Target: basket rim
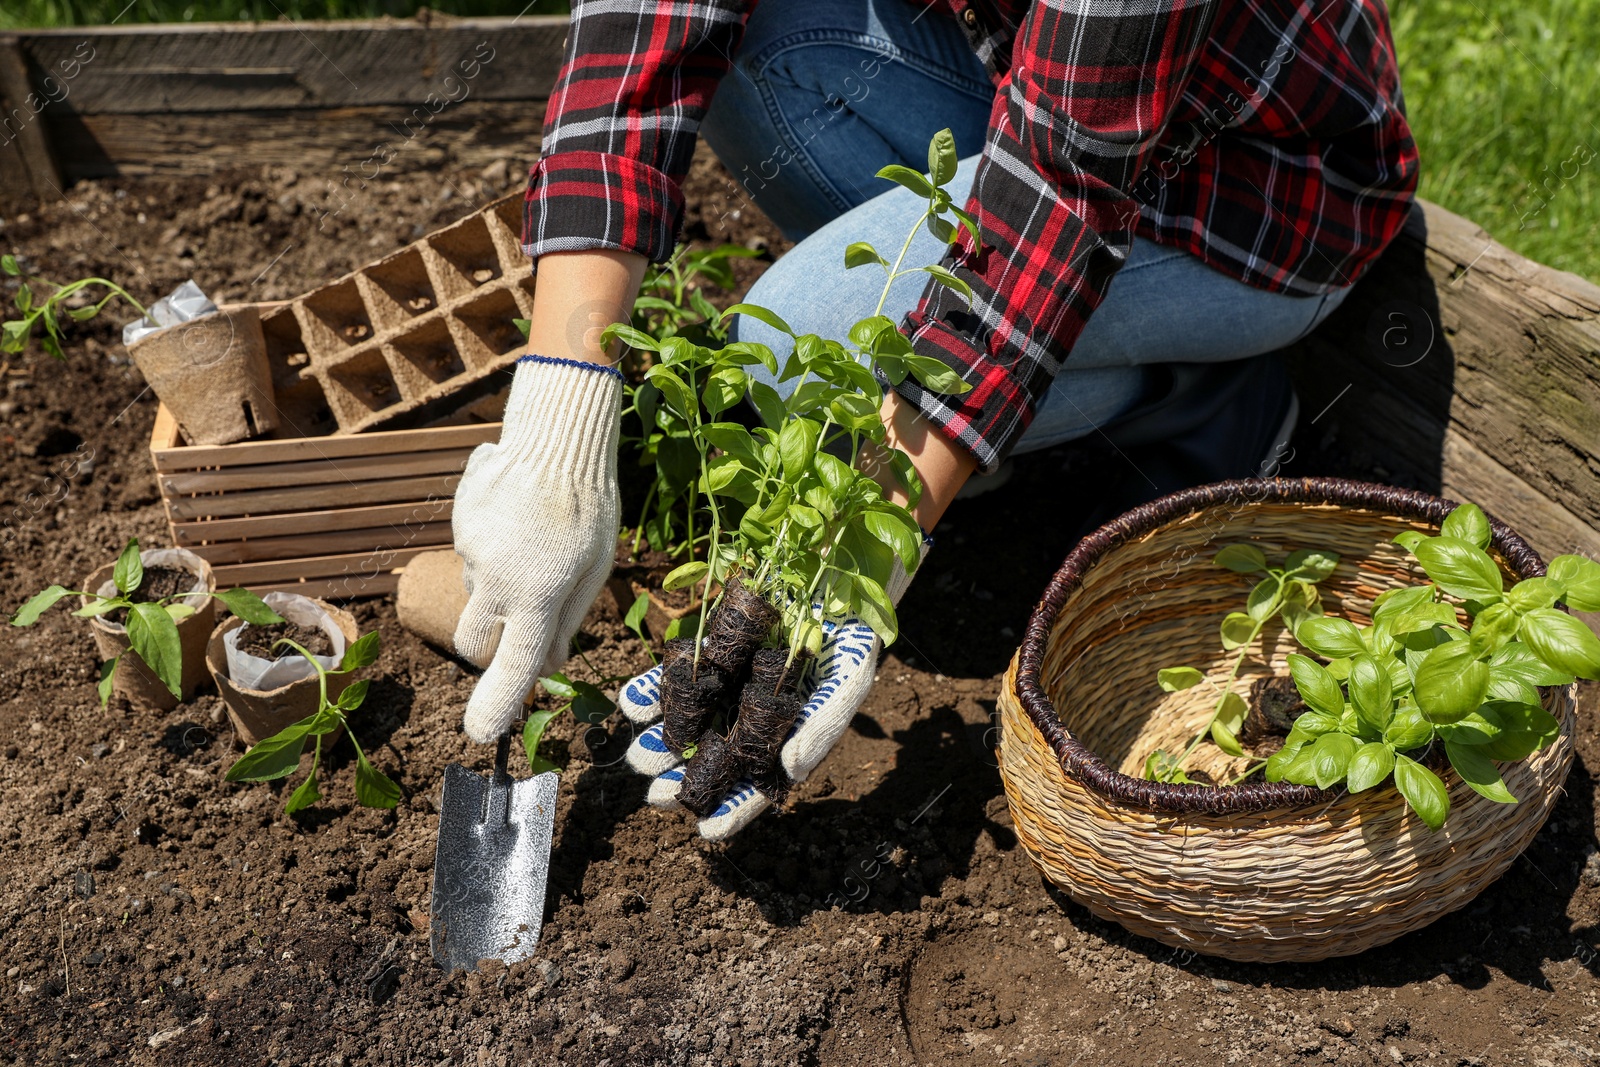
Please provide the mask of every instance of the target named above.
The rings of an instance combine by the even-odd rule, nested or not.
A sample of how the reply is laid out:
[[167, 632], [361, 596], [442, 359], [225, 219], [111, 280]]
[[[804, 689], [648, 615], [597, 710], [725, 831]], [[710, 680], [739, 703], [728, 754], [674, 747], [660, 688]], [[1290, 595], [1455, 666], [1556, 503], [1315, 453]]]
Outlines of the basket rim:
[[[1116, 548], [1178, 518], [1213, 506], [1270, 503], [1303, 503], [1368, 509], [1439, 525], [1458, 503], [1426, 492], [1334, 477], [1232, 479], [1179, 491], [1134, 508], [1086, 535], [1066, 558], [1031, 613], [1018, 655], [1015, 691], [1023, 709], [1057, 757], [1063, 773], [1108, 799], [1155, 811], [1192, 814], [1239, 814], [1325, 803], [1338, 793], [1286, 782], [1262, 782], [1220, 787], [1154, 782], [1121, 773], [1068, 732], [1040, 682], [1050, 635], [1062, 607], [1094, 564]], [[1521, 579], [1544, 574], [1544, 560], [1518, 533], [1490, 515], [1491, 543]]]

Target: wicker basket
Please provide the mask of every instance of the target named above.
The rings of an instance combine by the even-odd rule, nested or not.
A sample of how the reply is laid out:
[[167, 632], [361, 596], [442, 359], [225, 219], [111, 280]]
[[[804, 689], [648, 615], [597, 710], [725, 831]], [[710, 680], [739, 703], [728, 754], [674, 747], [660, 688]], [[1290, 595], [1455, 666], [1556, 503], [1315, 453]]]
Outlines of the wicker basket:
[[[1365, 623], [1376, 595], [1394, 585], [1426, 579], [1391, 537], [1406, 528], [1434, 532], [1453, 505], [1434, 496], [1382, 486], [1324, 478], [1221, 483], [1169, 496], [1130, 512], [1086, 537], [1064, 563], [1034, 611], [1001, 693], [1000, 769], [1018, 836], [1045, 875], [1097, 915], [1171, 946], [1241, 961], [1311, 961], [1379, 946], [1467, 904], [1511, 865], [1545, 823], [1573, 759], [1575, 685], [1544, 690], [1544, 705], [1563, 725], [1559, 740], [1522, 762], [1501, 767], [1519, 805], [1488, 802], [1443, 767], [1452, 809], [1442, 830], [1430, 833], [1390, 784], [1357, 795], [1265, 781], [1227, 788], [1152, 783], [1135, 777], [1153, 748], [1181, 751], [1212, 714], [1206, 686], [1167, 695], [1154, 682], [1159, 667], [1189, 664], [1220, 680], [1228, 669], [1216, 635], [1221, 618], [1241, 605], [1252, 580], [1211, 565], [1210, 556], [1225, 542], [1252, 540], [1275, 562], [1295, 548], [1328, 548], [1341, 554], [1341, 565], [1322, 585], [1327, 610]], [[1491, 552], [1512, 579], [1542, 574], [1544, 563], [1520, 537], [1496, 521]], [[1274, 625], [1244, 664], [1241, 680], [1284, 674], [1295, 642]], [[1191, 762], [1222, 780], [1246, 764], [1204, 744], [1205, 759]]]

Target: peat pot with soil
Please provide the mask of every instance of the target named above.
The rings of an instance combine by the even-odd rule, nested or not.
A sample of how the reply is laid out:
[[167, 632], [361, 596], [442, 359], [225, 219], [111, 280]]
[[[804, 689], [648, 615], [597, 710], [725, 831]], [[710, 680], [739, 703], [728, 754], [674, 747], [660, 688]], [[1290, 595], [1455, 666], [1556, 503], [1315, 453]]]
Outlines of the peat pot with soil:
[[78, 591], [54, 583], [27, 601], [10, 620], [13, 626], [30, 626], [61, 599], [76, 596], [81, 606], [73, 614], [89, 621], [102, 664], [98, 689], [102, 705], [115, 693], [144, 709], [166, 711], [189, 699], [206, 677], [204, 658], [207, 640], [215, 625], [215, 602], [220, 602], [242, 620], [265, 625], [284, 621], [257, 596], [245, 588], [218, 591], [209, 563], [185, 549], [141, 549], [137, 538], [129, 540], [118, 558], [93, 572]]
[[[636, 419], [655, 470], [650, 511], [635, 534], [669, 557], [689, 557], [664, 577], [664, 592], [687, 590], [702, 606], [668, 630], [662, 665], [663, 742], [687, 762], [677, 799], [694, 814], [708, 816], [741, 776], [780, 801], [787, 789], [777, 756], [802, 706], [802, 676], [832, 627], [850, 616], [863, 622], [887, 645], [897, 636], [893, 591], [920, 562], [924, 538], [912, 514], [922, 489], [907, 454], [885, 445], [882, 382], [895, 386], [909, 378], [939, 393], [963, 393], [970, 387], [941, 361], [916, 354], [894, 322], [882, 313], [890, 286], [899, 277], [920, 272], [970, 300], [967, 284], [940, 266], [907, 266], [911, 238], [925, 226], [947, 242], [978, 241], [978, 229], [944, 189], [957, 169], [954, 140], [946, 129], [931, 141], [927, 173], [892, 165], [878, 174], [923, 198], [926, 207], [893, 261], [864, 241], [848, 246], [846, 266], [881, 270], [886, 278], [877, 308], [839, 339], [797, 333], [775, 312], [750, 304], [735, 304], [693, 331], [676, 322], [612, 326], [607, 335], [623, 339], [646, 368], [626, 414]], [[793, 339], [783, 367], [763, 343], [725, 341], [727, 319], [745, 314]], [[753, 427], [733, 420], [733, 408], [748, 396], [760, 419]], [[756, 364], [791, 386], [787, 397], [749, 372]], [[886, 485], [904, 492], [905, 506], [886, 497]], [[647, 613], [648, 600], [634, 600], [636, 612]]]
[[1458, 910], [1507, 870], [1549, 817], [1573, 758], [1575, 678], [1600, 678], [1600, 640], [1567, 610], [1600, 610], [1600, 563], [1564, 555], [1546, 565], [1520, 536], [1478, 509], [1408, 490], [1330, 478], [1232, 481], [1181, 492], [1142, 506], [1087, 536], [1063, 564], [1034, 611], [1001, 693], [1000, 771], [1019, 838], [1044, 874], [1096, 914], [1169, 945], [1243, 961], [1306, 961], [1362, 952]]

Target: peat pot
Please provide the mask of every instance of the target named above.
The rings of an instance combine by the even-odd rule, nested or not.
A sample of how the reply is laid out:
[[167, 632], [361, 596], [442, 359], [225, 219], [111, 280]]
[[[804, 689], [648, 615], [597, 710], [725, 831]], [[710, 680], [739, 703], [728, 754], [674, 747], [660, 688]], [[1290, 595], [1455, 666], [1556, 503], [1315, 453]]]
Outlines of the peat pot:
[[160, 330], [134, 341], [127, 350], [155, 394], [174, 416], [186, 440], [196, 445], [222, 445], [266, 434], [279, 426], [271, 373], [258, 308], [250, 305], [231, 306]]
[[[319, 681], [315, 673], [269, 690], [250, 689], [234, 683], [229, 676], [229, 665], [224, 635], [245, 625], [245, 620], [234, 615], [216, 626], [206, 647], [205, 662], [222, 698], [239, 739], [248, 747], [315, 713], [318, 707]], [[316, 598], [305, 598], [327, 615], [344, 635], [346, 648], [360, 637], [358, 624], [349, 613]], [[330, 702], [336, 701], [353, 679], [352, 674], [330, 674], [327, 680], [327, 694]]]
[[[95, 642], [102, 662], [121, 656], [113, 680], [113, 693], [146, 710], [168, 711], [191, 699], [206, 675], [204, 657], [207, 637], [215, 624], [215, 602], [210, 595], [217, 588], [210, 564], [186, 549], [143, 549], [140, 554], [142, 566], [180, 568], [194, 573], [196, 595], [179, 600], [196, 609], [194, 613], [176, 622], [182, 651], [181, 700], [135, 655], [122, 655], [131, 649], [125, 628], [100, 616], [90, 619]], [[87, 578], [83, 590], [103, 595], [115, 595], [114, 562], [100, 567]]]
[[[1467, 904], [1511, 866], [1548, 818], [1573, 759], [1575, 685], [1542, 689], [1543, 704], [1563, 726], [1558, 740], [1520, 763], [1501, 764], [1506, 783], [1521, 803], [1506, 806], [1480, 797], [1444, 766], [1452, 810], [1442, 830], [1430, 832], [1389, 783], [1356, 795], [1263, 781], [1223, 788], [1155, 783], [1136, 777], [1151, 750], [1181, 751], [1210, 717], [1214, 695], [1206, 686], [1163, 694], [1154, 681], [1160, 667], [1189, 664], [1215, 677], [1227, 674], [1216, 632], [1223, 616], [1241, 607], [1247, 585], [1209, 560], [1224, 543], [1251, 540], [1273, 561], [1300, 547], [1338, 551], [1341, 564], [1321, 585], [1326, 612], [1367, 624], [1375, 597], [1390, 587], [1427, 580], [1408, 553], [1391, 539], [1405, 529], [1434, 534], [1454, 504], [1423, 493], [1329, 478], [1228, 481], [1175, 494], [1130, 511], [1084, 538], [1055, 575], [1034, 612], [1001, 689], [1000, 770], [1018, 837], [1044, 875], [1093, 913], [1167, 945], [1240, 961], [1308, 961], [1353, 954], [1391, 941]], [[1490, 549], [1509, 582], [1544, 573], [1544, 563], [1520, 536], [1496, 520]], [[1275, 625], [1243, 665], [1241, 681], [1288, 673], [1285, 657], [1299, 646]], [[1221, 780], [1246, 765], [1205, 744], [1197, 766]]]

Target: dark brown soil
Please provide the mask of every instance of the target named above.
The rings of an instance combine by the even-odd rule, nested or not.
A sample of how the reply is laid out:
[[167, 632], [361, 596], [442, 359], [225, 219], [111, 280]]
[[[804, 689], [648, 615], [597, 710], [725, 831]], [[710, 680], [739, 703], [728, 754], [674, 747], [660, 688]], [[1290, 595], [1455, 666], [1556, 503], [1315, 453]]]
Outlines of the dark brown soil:
[[[143, 1064], [757, 1065], [1138, 1064], [1587, 1064], [1600, 1052], [1600, 864], [1591, 760], [1600, 759], [1592, 686], [1579, 719], [1578, 760], [1551, 821], [1503, 879], [1450, 918], [1358, 957], [1305, 966], [1238, 966], [1175, 952], [1090, 916], [1045, 885], [1012, 832], [993, 755], [995, 692], [1036, 597], [1069, 549], [1081, 515], [1125, 468], [1117, 454], [1088, 446], [1020, 457], [1008, 487], [953, 507], [901, 608], [902, 638], [884, 655], [871, 696], [835, 750], [789, 801], [723, 847], [700, 842], [687, 813], [654, 811], [622, 757], [631, 729], [620, 717], [591, 730], [562, 715], [551, 728], [552, 755], [565, 760], [540, 954], [508, 969], [448, 977], [430, 963], [426, 926], [440, 773], [451, 760], [487, 772], [494, 755], [459, 732], [472, 676], [397, 626], [390, 599], [355, 604], [362, 630], [381, 630], [385, 649], [354, 727], [371, 758], [406, 794], [395, 812], [354, 808], [350, 746], [338, 745], [321, 769], [329, 801], [293, 818], [281, 814], [288, 783], [225, 784], [235, 752], [219, 698], [207, 695], [166, 715], [99, 707], [87, 623], [57, 610], [30, 629], [0, 628], [0, 1062]], [[104, 272], [158, 296], [192, 275], [218, 299], [288, 298], [458, 216], [502, 187], [448, 168], [380, 185], [318, 229], [325, 176], [236, 170], [205, 181], [123, 180], [73, 186], [66, 201], [0, 226], [0, 244], [57, 279]], [[76, 324], [64, 365], [33, 354], [0, 368], [0, 588], [13, 602], [65, 575], [86, 575], [134, 534], [149, 546], [168, 542], [147, 451], [155, 406], [105, 323]], [[609, 606], [595, 608], [580, 638], [595, 671], [620, 677], [651, 662]], [[767, 233], [705, 165], [689, 188], [690, 204], [735, 204], [691, 217], [691, 237]], [[1291, 473], [1354, 473], [1323, 421], [1302, 434]], [[574, 659], [573, 678], [596, 678]]]
[[313, 655], [330, 656], [333, 652], [333, 644], [326, 632], [319, 627], [310, 627], [287, 621], [283, 623], [261, 626], [248, 624], [241, 628], [236, 646], [242, 651], [266, 660], [275, 660], [285, 656], [300, 656], [299, 652], [287, 645], [275, 650], [274, 643], [284, 639], [296, 642]]
[[[196, 585], [196, 574], [181, 568], [155, 566], [144, 569], [142, 579], [138, 588], [126, 598], [133, 603], [153, 603], [191, 591]], [[107, 621], [120, 625], [126, 625], [128, 609], [120, 608], [103, 615]]]

